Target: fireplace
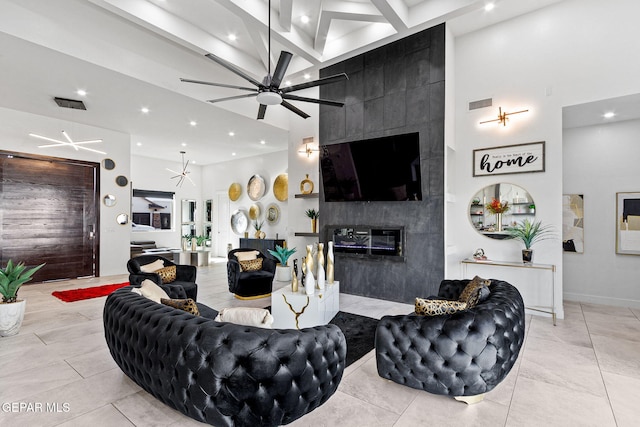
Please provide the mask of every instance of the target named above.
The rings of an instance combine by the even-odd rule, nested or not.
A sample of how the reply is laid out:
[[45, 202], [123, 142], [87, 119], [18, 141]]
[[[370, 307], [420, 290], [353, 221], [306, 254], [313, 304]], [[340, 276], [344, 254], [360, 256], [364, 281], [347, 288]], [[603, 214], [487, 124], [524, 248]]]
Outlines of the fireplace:
[[379, 227], [357, 226], [329, 226], [330, 236], [334, 243], [334, 253], [351, 256], [362, 257], [382, 257], [391, 259], [404, 260], [404, 229], [401, 227]]

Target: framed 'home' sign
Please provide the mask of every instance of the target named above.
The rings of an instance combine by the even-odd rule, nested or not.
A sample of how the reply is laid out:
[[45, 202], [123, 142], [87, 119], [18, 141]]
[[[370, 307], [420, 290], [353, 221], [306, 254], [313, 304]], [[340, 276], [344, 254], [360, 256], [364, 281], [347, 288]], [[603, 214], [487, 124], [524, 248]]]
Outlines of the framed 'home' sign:
[[473, 150], [473, 176], [482, 176], [519, 173], [541, 172], [545, 172], [545, 141], [480, 149]]

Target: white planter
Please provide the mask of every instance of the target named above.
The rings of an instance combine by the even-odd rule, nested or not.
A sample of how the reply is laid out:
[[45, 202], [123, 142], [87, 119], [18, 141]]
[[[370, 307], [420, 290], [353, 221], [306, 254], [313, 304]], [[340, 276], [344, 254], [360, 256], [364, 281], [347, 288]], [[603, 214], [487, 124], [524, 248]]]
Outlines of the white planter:
[[23, 320], [26, 306], [26, 300], [22, 299], [14, 303], [0, 303], [0, 337], [16, 335], [19, 330]]
[[292, 268], [289, 266], [285, 266], [277, 265], [276, 267], [275, 276], [275, 280], [281, 282], [291, 282], [292, 278]]

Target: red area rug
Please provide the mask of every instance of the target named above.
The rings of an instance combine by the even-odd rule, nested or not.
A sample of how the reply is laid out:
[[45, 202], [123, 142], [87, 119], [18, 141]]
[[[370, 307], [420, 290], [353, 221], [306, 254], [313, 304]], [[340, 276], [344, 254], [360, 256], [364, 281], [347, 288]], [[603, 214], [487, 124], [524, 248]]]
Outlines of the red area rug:
[[124, 283], [106, 285], [62, 291], [56, 291], [52, 292], [52, 295], [65, 302], [71, 302], [106, 296], [115, 290], [129, 285], [129, 281]]

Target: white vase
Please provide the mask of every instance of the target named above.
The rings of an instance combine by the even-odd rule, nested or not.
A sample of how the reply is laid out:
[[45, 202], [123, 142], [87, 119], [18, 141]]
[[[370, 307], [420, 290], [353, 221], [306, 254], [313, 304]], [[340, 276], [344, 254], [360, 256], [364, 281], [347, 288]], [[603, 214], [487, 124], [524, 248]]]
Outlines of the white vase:
[[16, 335], [19, 331], [23, 320], [26, 306], [26, 300], [23, 299], [13, 303], [0, 303], [0, 337]]
[[335, 244], [331, 240], [328, 244], [327, 257], [326, 276], [326, 280], [328, 284], [334, 284], [334, 258], [333, 245]]
[[323, 251], [324, 247], [323, 243], [318, 243], [317, 264], [317, 289], [323, 290], [325, 286], [325, 282], [324, 253]]
[[313, 295], [315, 291], [315, 279], [313, 269], [314, 271], [314, 262], [312, 254], [312, 245], [307, 245], [307, 255], [305, 259], [305, 281], [304, 285], [305, 287], [305, 291], [307, 295]]

